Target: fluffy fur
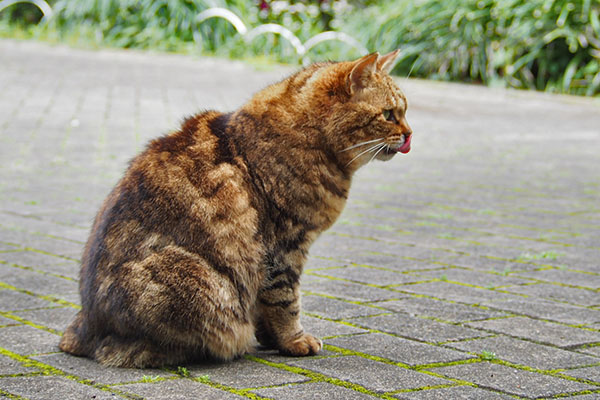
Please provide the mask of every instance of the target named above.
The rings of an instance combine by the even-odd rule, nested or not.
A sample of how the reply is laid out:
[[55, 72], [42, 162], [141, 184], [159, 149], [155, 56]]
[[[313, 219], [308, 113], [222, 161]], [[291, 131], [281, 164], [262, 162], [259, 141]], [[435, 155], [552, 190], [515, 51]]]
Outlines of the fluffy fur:
[[121, 181], [116, 185], [97, 214], [83, 255], [80, 282], [82, 309], [63, 335], [59, 348], [75, 355], [92, 357], [105, 366], [146, 367], [179, 364], [208, 357], [229, 360], [248, 352], [257, 338], [262, 344], [276, 347], [283, 354], [300, 356], [318, 353], [322, 346], [320, 340], [305, 332], [299, 322], [300, 304], [299, 280], [310, 244], [337, 219], [344, 206], [354, 171], [372, 159], [389, 160], [398, 152], [409, 152], [411, 132], [405, 118], [407, 101], [388, 74], [398, 51], [382, 56], [375, 53], [352, 62], [315, 64], [257, 93], [248, 103], [233, 113], [205, 112], [185, 120], [180, 130], [151, 142], [144, 152], [134, 158]]

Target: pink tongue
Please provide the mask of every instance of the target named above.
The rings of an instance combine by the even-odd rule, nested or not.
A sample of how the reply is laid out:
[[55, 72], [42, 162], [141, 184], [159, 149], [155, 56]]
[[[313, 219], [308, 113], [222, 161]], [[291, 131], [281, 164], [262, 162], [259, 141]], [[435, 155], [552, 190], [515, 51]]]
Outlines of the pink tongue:
[[405, 142], [400, 148], [398, 151], [404, 154], [408, 153], [410, 151], [411, 147], [411, 141], [412, 135], [409, 136], [405, 138]]

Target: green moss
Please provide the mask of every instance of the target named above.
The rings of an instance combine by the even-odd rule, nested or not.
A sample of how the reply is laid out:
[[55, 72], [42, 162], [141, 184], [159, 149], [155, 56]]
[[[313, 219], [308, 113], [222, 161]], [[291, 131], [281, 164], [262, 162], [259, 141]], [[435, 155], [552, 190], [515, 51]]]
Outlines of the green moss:
[[62, 335], [62, 332], [39, 324], [37, 324], [31, 321], [21, 317], [13, 314], [10, 312], [6, 312], [0, 311], [0, 316], [2, 316], [19, 322], [26, 325], [31, 326], [44, 331], [60, 336]]
[[2, 389], [0, 389], [0, 397], [17, 400], [28, 400], [28, 399], [18, 395], [15, 395]]
[[0, 354], [8, 357], [20, 363], [22, 366], [37, 369], [41, 375], [52, 376], [59, 376], [97, 389], [115, 394], [125, 398], [138, 399], [138, 396], [133, 396], [127, 393], [106, 385], [95, 383], [88, 379], [83, 379], [77, 376], [69, 374], [52, 366], [15, 353], [1, 347], [0, 348]]
[[31, 296], [44, 300], [52, 302], [61, 305], [66, 306], [77, 309], [81, 309], [80, 305], [66, 301], [62, 299], [57, 298], [53, 296], [37, 294], [28, 290], [15, 287], [11, 285], [7, 284], [3, 282], [0, 282], [0, 288], [11, 290]]

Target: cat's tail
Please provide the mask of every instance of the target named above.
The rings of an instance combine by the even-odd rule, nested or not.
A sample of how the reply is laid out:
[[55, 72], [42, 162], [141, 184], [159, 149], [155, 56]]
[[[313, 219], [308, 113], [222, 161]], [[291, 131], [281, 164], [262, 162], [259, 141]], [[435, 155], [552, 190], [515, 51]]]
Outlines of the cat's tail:
[[74, 321], [68, 326], [61, 339], [59, 345], [60, 350], [78, 356], [89, 356], [92, 347], [87, 332], [88, 330], [82, 313], [80, 310], [76, 316]]

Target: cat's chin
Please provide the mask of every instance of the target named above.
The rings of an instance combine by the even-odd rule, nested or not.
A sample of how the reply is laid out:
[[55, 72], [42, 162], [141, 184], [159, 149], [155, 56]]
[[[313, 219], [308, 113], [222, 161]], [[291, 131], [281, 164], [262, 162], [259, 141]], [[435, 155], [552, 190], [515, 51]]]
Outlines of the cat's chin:
[[377, 155], [376, 159], [380, 160], [381, 161], [388, 161], [392, 159], [397, 153], [396, 151], [390, 150], [388, 151], [384, 151]]

